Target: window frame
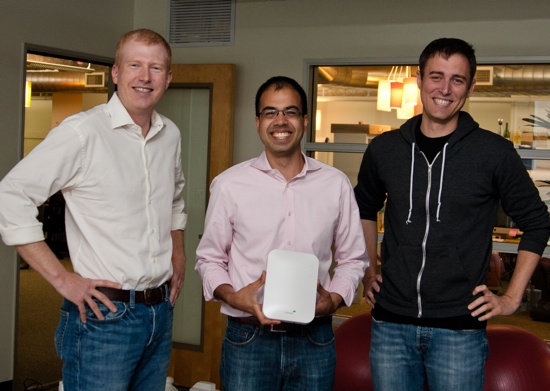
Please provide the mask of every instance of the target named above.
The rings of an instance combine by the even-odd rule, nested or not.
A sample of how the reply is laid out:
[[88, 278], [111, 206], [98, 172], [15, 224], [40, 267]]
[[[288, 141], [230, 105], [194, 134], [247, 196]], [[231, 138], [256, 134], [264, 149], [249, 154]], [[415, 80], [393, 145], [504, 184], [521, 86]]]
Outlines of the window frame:
[[[393, 65], [402, 66], [418, 64], [418, 58], [404, 57], [374, 57], [370, 58], [314, 59], [304, 59], [304, 84], [308, 98], [308, 113], [310, 113], [310, 120], [308, 124], [307, 135], [302, 140], [302, 147], [307, 156], [311, 156], [315, 152], [340, 152], [363, 153], [367, 149], [367, 144], [336, 143], [320, 143], [311, 141], [314, 134], [313, 126], [315, 122], [313, 113], [316, 113], [317, 107], [317, 99], [314, 81], [314, 68], [320, 66], [362, 66]], [[492, 65], [515, 64], [550, 64], [550, 56], [499, 56], [495, 57], [479, 57], [477, 60], [477, 66]], [[550, 150], [534, 149], [518, 149], [518, 154], [524, 159], [541, 159], [550, 160]]]

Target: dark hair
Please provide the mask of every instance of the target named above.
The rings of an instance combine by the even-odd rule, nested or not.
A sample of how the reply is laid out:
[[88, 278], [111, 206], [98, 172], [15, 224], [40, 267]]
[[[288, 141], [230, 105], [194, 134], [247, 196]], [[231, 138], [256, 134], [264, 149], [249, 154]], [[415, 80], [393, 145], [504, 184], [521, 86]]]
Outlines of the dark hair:
[[282, 76], [276, 76], [269, 79], [261, 85], [256, 94], [255, 103], [255, 108], [256, 116], [259, 116], [260, 114], [259, 110], [260, 100], [264, 92], [274, 85], [275, 91], [285, 88], [290, 88], [298, 92], [301, 102], [301, 109], [302, 115], [307, 115], [307, 97], [305, 92], [301, 85], [293, 79], [288, 77]]
[[454, 38], [440, 38], [433, 41], [427, 45], [421, 54], [419, 60], [420, 77], [424, 77], [424, 71], [427, 61], [437, 55], [439, 55], [445, 59], [448, 59], [451, 55], [458, 54], [463, 56], [468, 60], [470, 69], [470, 74], [469, 87], [475, 78], [477, 64], [476, 60], [475, 51], [472, 45], [460, 39]]
[[120, 55], [122, 48], [126, 42], [133, 40], [143, 43], [147, 45], [162, 45], [166, 51], [167, 57], [167, 68], [169, 69], [171, 65], [171, 59], [172, 55], [170, 46], [166, 40], [159, 34], [149, 29], [137, 29], [126, 33], [120, 37], [117, 43], [115, 53], [115, 65], [118, 65], [120, 61]]

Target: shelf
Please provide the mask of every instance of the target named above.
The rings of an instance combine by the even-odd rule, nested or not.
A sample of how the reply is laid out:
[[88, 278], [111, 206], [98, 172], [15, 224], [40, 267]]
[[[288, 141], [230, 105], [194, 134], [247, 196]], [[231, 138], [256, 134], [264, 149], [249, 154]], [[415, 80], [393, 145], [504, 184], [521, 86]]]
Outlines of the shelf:
[[519, 148], [517, 149], [516, 149], [519, 155], [522, 159], [529, 159], [546, 160], [550, 160], [550, 150], [548, 149], [533, 149], [523, 148]]

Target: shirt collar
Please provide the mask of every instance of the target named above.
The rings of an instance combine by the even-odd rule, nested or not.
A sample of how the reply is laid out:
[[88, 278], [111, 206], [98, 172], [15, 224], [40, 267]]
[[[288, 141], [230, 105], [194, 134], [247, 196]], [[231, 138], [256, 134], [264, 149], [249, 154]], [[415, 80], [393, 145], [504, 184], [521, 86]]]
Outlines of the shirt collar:
[[[269, 163], [266, 154], [264, 150], [259, 157], [255, 159], [252, 163], [252, 167], [256, 168], [267, 173], [279, 172], [277, 170], [272, 168]], [[321, 169], [322, 165], [319, 161], [307, 157], [303, 152], [301, 152], [305, 162], [304, 166], [302, 170], [296, 177], [296, 178], [304, 176], [311, 171], [315, 171]]]
[[[118, 97], [116, 91], [108, 102], [108, 108], [111, 118], [112, 129], [114, 129], [122, 127], [133, 131], [137, 133], [141, 134], [141, 130], [139, 126], [135, 124], [132, 118]], [[153, 111], [151, 122], [151, 127], [148, 136], [150, 138], [160, 131], [164, 126], [161, 116], [155, 111]]]

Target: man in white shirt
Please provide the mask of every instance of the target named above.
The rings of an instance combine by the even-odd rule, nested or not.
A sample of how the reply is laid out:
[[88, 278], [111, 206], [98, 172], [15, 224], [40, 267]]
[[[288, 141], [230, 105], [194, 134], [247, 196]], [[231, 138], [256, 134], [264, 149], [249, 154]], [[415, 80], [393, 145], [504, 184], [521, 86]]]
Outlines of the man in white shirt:
[[[117, 90], [109, 102], [68, 118], [57, 127], [0, 182], [0, 232], [5, 243], [16, 247], [18, 253], [64, 297], [60, 323], [56, 332], [56, 348], [63, 361], [63, 383], [66, 390], [164, 390], [171, 349], [173, 306], [182, 288], [185, 271], [183, 233], [187, 218], [182, 197], [184, 182], [181, 165], [181, 147], [180, 132], [174, 123], [153, 110], [171, 81], [171, 50], [164, 38], [151, 30], [141, 29], [124, 34], [118, 42], [112, 74]], [[37, 207], [59, 190], [66, 200], [66, 231], [70, 256], [74, 272], [65, 269], [45, 242], [41, 223], [36, 219]]]
[[[266, 149], [260, 156], [232, 167], [213, 180], [204, 233], [198, 248], [196, 269], [202, 277], [205, 299], [222, 301], [222, 313], [228, 316], [228, 325], [223, 344], [221, 368], [222, 387], [226, 391], [261, 390], [332, 390], [335, 362], [334, 338], [331, 315], [341, 306], [351, 304], [368, 262], [358, 210], [349, 180], [341, 171], [303, 155], [300, 144], [308, 122], [306, 94], [294, 79], [279, 76], [270, 79], [261, 86], [256, 95], [256, 128]], [[305, 326], [267, 318], [262, 312], [263, 288], [268, 253], [275, 248], [313, 254], [319, 259], [319, 280], [314, 320]], [[334, 274], [328, 274], [335, 258]]]

